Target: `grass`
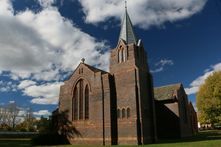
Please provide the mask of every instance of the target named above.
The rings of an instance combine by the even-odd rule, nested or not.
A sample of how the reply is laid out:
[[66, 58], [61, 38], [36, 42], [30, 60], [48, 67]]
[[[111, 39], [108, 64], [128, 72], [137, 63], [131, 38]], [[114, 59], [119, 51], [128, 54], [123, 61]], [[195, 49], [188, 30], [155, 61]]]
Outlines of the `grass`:
[[[203, 131], [192, 137], [187, 138], [183, 139], [171, 140], [162, 140], [157, 143], [158, 144], [151, 144], [143, 146], [145, 147], [221, 147], [221, 130], [211, 130], [207, 131]], [[30, 138], [0, 138], [0, 147], [27, 147], [31, 146], [31, 142]], [[83, 147], [86, 145], [61, 145], [63, 146], [58, 146], [61, 147]], [[134, 146], [124, 145], [121, 145], [117, 146], [113, 146], [116, 147], [136, 147]], [[92, 145], [88, 147], [99, 147], [96, 145]]]
[[146, 145], [149, 147], [155, 147], [162, 146], [164, 147], [169, 146], [173, 147], [177, 146], [194, 147], [221, 147], [221, 130], [206, 130], [208, 131], [204, 131], [200, 132], [196, 135], [192, 137], [182, 139], [172, 140], [163, 140], [156, 144], [150, 145]]
[[[162, 140], [155, 144], [151, 144], [142, 146], [143, 147], [221, 147], [221, 130], [207, 130], [209, 131], [204, 131], [200, 132], [196, 135], [188, 138], [173, 140]], [[113, 147], [137, 147], [134, 145], [117, 145]], [[84, 147], [84, 145], [67, 145], [64, 147]], [[93, 146], [88, 146], [91, 147], [97, 147], [99, 146], [95, 146], [91, 145]], [[100, 147], [102, 147], [101, 145]]]
[[29, 138], [0, 138], [0, 147], [30, 147], [31, 145], [31, 139]]

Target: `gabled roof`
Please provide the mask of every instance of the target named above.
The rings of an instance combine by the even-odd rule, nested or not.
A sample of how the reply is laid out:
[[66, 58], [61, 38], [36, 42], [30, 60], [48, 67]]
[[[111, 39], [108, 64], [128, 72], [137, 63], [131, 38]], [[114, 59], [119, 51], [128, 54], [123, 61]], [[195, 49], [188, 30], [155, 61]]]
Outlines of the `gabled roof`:
[[124, 17], [122, 21], [120, 34], [118, 43], [121, 39], [123, 40], [127, 43], [126, 44], [134, 43], [135, 45], [137, 42], [137, 40], [134, 32], [132, 23], [128, 14], [127, 9], [125, 9], [125, 13]]
[[168, 100], [175, 100], [175, 96], [177, 91], [178, 90], [180, 89], [182, 85], [181, 83], [177, 83], [177, 84], [168, 85], [160, 87], [158, 87], [154, 88], [154, 96], [155, 100], [161, 101]]
[[70, 79], [74, 74], [78, 68], [82, 65], [86, 66], [87, 68], [96, 73], [97, 72], [101, 72], [101, 74], [109, 73], [107, 72], [102, 70], [89, 65], [85, 63], [80, 63], [76, 68], [72, 74], [70, 75], [68, 79]]
[[84, 63], [81, 64], [83, 64], [88, 67], [88, 68], [94, 72], [109, 73], [107, 72], [102, 70], [89, 65]]

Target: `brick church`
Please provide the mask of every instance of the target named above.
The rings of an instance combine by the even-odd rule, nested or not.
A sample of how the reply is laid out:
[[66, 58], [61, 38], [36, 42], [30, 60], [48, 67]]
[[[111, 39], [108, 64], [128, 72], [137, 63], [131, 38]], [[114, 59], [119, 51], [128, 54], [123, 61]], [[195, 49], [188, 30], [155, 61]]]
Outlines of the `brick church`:
[[[147, 56], [141, 39], [137, 39], [129, 16], [126, 9], [125, 15], [122, 21], [121, 29], [118, 43], [115, 48], [111, 50], [109, 72], [103, 71], [85, 63], [83, 59], [68, 80], [66, 80], [60, 89], [59, 104], [59, 112], [68, 111], [68, 118], [80, 133], [80, 137], [76, 136], [69, 139], [72, 144], [98, 144], [102, 145], [123, 144], [146, 144], [155, 142], [159, 138], [164, 137], [166, 132], [158, 132], [161, 131], [169, 131], [165, 128], [172, 124], [169, 128], [176, 130], [170, 136], [183, 136], [180, 134], [189, 135], [193, 134], [192, 132], [182, 133], [182, 120], [178, 117], [183, 117], [183, 114], [179, 115], [179, 111], [183, 101], [178, 104], [178, 100], [178, 95], [175, 95], [176, 90], [182, 89], [182, 85], [174, 90], [170, 98], [167, 94], [165, 98], [154, 98], [153, 80], [147, 63]], [[162, 107], [170, 105], [177, 104], [173, 109], [169, 109], [173, 114], [173, 111], [177, 112], [176, 119], [168, 116], [169, 121], [164, 124], [163, 116], [168, 112], [163, 110]], [[192, 120], [188, 119], [186, 129], [193, 130], [191, 126]], [[189, 105], [187, 100], [184, 107], [187, 108]], [[185, 113], [189, 118], [189, 113], [185, 108]], [[157, 108], [162, 110], [155, 110], [155, 103]], [[173, 124], [176, 124], [176, 128], [173, 129]], [[164, 93], [169, 91], [163, 90]], [[158, 89], [161, 93], [163, 91]]]

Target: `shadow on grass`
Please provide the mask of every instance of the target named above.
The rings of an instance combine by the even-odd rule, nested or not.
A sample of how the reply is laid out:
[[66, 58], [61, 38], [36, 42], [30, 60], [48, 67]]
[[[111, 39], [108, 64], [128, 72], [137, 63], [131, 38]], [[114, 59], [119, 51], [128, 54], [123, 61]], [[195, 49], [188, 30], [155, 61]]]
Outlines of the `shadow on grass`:
[[208, 130], [206, 131], [202, 131], [193, 136], [180, 139], [170, 140], [161, 140], [156, 144], [171, 143], [187, 142], [207, 141], [210, 140], [221, 140], [221, 130]]
[[0, 146], [3, 147], [28, 147], [33, 146], [31, 144], [31, 140], [29, 139], [0, 139]]

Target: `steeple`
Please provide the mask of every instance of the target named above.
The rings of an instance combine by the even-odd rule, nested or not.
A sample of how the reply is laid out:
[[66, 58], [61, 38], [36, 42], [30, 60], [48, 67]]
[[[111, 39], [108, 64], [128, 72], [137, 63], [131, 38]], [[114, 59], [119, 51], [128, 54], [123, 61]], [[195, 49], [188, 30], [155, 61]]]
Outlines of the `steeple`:
[[131, 22], [130, 18], [127, 11], [127, 4], [125, 0], [125, 14], [122, 21], [121, 25], [121, 29], [119, 38], [119, 42], [121, 38], [122, 39], [128, 44], [132, 43], [136, 44], [137, 42], [137, 40], [135, 34], [133, 30], [133, 26]]

